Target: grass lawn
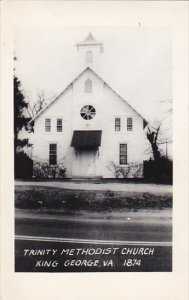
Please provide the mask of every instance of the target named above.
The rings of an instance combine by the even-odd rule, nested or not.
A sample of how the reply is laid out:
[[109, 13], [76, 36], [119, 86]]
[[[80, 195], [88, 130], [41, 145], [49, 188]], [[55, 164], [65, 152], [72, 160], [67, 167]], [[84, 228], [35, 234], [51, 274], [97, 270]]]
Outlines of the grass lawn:
[[121, 211], [145, 209], [157, 209], [172, 208], [172, 193], [160, 193], [144, 192], [140, 193], [132, 192], [97, 191], [79, 190], [73, 190], [54, 188], [50, 187], [32, 186], [15, 186], [15, 204], [16, 208], [29, 209], [39, 209], [44, 208], [48, 209], [71, 210], [79, 210], [92, 212], [115, 211]]

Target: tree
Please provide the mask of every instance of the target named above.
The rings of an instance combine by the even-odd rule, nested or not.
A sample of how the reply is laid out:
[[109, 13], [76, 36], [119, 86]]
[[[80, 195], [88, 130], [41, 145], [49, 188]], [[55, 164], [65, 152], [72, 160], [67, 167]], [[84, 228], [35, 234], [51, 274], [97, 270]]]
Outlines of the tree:
[[[171, 130], [170, 121], [168, 118], [164, 118], [160, 121], [158, 121], [154, 122], [153, 127], [152, 125], [148, 125], [147, 127], [146, 136], [150, 144], [151, 148], [151, 152], [153, 153], [153, 157], [156, 162], [161, 156], [166, 156], [167, 158], [167, 145], [171, 143], [172, 143], [172, 135]], [[162, 149], [163, 144], [164, 145], [166, 146], [166, 150]]]
[[[34, 119], [38, 113], [46, 107], [51, 101], [51, 100], [56, 98], [56, 95], [53, 95], [49, 97], [48, 98], [43, 90], [37, 92], [37, 97], [36, 101], [33, 102], [29, 101], [27, 103], [27, 114], [30, 118], [30, 120]], [[34, 128], [33, 129], [34, 123], [35, 122], [30, 122], [28, 125], [28, 130], [29, 132], [33, 132]]]
[[[161, 118], [159, 121], [153, 122], [153, 127], [152, 125], [148, 125], [146, 135], [148, 140], [150, 144], [153, 155], [154, 160], [157, 161], [163, 156], [161, 152], [165, 152], [165, 157], [167, 157], [167, 144], [172, 143], [172, 129], [171, 131], [172, 125], [172, 99], [165, 99], [160, 101], [157, 110], [158, 113]], [[162, 151], [162, 147], [163, 143], [166, 147], [166, 151]]]
[[[169, 142], [162, 129], [162, 122], [158, 122], [158, 125], [155, 127], [148, 125], [146, 135], [149, 142], [151, 146], [151, 148], [153, 155], [153, 161], [150, 157], [150, 160], [146, 161], [144, 161], [144, 168], [143, 172], [146, 179], [157, 180], [161, 182], [172, 182], [172, 162], [167, 156], [167, 143]], [[166, 144], [166, 155], [163, 155], [160, 150], [161, 143], [162, 144]]]
[[47, 104], [48, 99], [46, 99], [44, 91], [40, 91], [39, 93], [38, 91], [37, 97], [37, 101], [33, 103], [33, 106], [28, 100], [27, 107], [27, 112], [28, 114], [31, 118], [32, 120]]
[[156, 128], [150, 129], [150, 128], [148, 125], [147, 132], [147, 138], [150, 143], [152, 150], [153, 156], [155, 161], [158, 161], [160, 158], [160, 153], [158, 145], [158, 137], [161, 125], [161, 124]]
[[25, 109], [27, 109], [28, 104], [26, 103], [25, 98], [22, 92], [21, 87], [21, 83], [15, 75], [14, 78], [14, 143], [15, 153], [16, 151], [17, 146], [19, 146], [21, 147], [27, 144], [27, 140], [21, 140], [18, 138], [18, 134], [24, 127], [27, 131], [27, 126], [30, 119], [25, 116]]

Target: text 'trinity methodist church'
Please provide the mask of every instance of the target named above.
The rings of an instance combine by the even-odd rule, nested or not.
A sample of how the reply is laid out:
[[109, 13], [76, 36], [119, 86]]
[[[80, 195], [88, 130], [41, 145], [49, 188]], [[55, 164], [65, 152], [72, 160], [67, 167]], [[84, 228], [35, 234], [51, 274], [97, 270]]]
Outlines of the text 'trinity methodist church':
[[103, 50], [103, 44], [95, 40], [90, 32], [86, 39], [82, 42], [77, 44], [78, 57], [82, 62], [82, 69], [79, 75], [52, 101], [41, 111], [40, 111], [32, 121], [34, 125], [34, 131], [32, 138], [33, 149], [32, 152], [32, 157], [34, 161], [34, 177], [35, 175], [35, 166], [40, 162], [44, 162], [53, 168], [60, 164], [66, 169], [65, 176], [69, 178], [82, 177], [86, 178], [99, 177], [105, 178], [124, 177], [141, 177], [143, 173], [143, 164], [146, 142], [144, 129], [147, 123], [143, 117], [129, 104], [108, 85], [92, 68], [100, 63]]

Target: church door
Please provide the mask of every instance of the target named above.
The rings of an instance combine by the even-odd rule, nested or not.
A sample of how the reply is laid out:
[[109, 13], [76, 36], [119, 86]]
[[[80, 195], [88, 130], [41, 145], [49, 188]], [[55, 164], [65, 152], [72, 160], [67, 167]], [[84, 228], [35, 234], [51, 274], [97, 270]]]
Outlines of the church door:
[[73, 167], [73, 174], [74, 176], [85, 177], [91, 177], [95, 176], [95, 166], [96, 150], [77, 150], [75, 154], [75, 159]]

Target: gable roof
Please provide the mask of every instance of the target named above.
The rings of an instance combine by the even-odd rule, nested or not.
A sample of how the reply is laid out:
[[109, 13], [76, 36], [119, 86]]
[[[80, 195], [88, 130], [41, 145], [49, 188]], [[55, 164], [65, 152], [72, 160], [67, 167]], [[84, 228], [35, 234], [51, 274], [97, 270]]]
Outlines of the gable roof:
[[143, 119], [144, 129], [148, 123], [145, 119], [146, 118], [143, 118], [141, 114], [136, 111], [130, 104], [117, 93], [114, 89], [110, 87], [110, 85], [105, 82], [96, 72], [89, 67], [86, 67], [69, 85], [56, 97], [41, 110], [29, 123], [31, 123], [36, 119], [48, 108], [57, 100], [71, 87], [73, 83], [79, 79], [87, 70], [89, 70], [107, 86], [112, 92], [120, 98], [120, 100], [124, 101], [124, 103], [125, 103]]

